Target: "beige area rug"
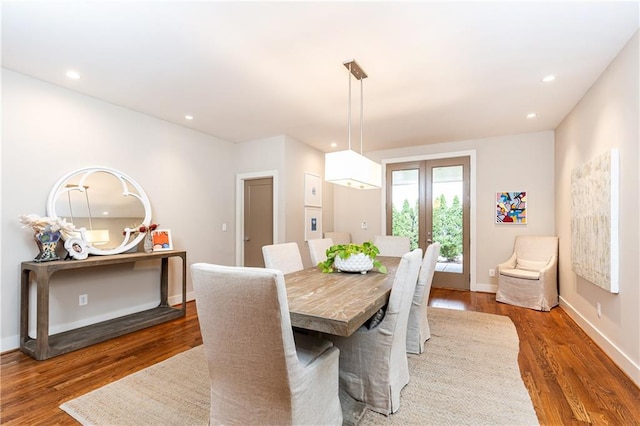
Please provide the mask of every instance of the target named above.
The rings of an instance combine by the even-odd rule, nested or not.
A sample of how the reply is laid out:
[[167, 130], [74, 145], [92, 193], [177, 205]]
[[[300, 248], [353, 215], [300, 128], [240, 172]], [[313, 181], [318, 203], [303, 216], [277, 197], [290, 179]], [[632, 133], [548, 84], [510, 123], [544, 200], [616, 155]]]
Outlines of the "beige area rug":
[[[519, 342], [513, 323], [507, 317], [471, 312], [429, 308], [429, 315], [432, 337], [428, 342], [424, 355], [409, 355], [410, 383], [402, 392], [400, 411], [388, 417], [367, 411], [360, 425], [530, 425], [538, 423], [529, 395], [521, 379], [517, 361]], [[209, 405], [208, 375], [202, 345], [182, 353], [61, 405], [62, 409], [84, 425], [136, 425], [207, 425]]]

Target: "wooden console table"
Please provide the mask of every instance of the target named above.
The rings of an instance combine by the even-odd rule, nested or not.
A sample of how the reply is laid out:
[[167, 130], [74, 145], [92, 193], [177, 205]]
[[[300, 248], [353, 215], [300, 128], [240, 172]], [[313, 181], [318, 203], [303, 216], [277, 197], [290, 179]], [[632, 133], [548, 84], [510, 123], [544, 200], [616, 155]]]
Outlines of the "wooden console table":
[[[30, 261], [21, 263], [20, 350], [37, 360], [43, 360], [132, 332], [181, 317], [186, 314], [186, 251], [161, 251], [149, 253], [133, 253], [105, 256], [92, 256], [84, 260], [63, 260], [39, 263]], [[160, 303], [158, 307], [49, 336], [49, 288], [51, 276], [56, 272], [60, 271], [130, 263], [156, 259], [161, 259], [160, 296]], [[168, 265], [170, 257], [180, 257], [182, 261], [182, 303], [180, 309], [168, 305]], [[29, 286], [31, 273], [35, 274], [37, 290], [36, 327], [36, 339], [31, 338], [28, 334], [29, 324]]]

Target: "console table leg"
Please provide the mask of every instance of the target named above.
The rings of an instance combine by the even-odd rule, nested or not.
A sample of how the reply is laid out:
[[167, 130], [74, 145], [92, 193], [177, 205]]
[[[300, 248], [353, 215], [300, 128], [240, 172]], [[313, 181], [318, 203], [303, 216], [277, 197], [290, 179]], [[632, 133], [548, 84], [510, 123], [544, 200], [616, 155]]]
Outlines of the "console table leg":
[[161, 258], [161, 271], [160, 294], [160, 306], [169, 306], [168, 301], [168, 266], [169, 258]]
[[45, 359], [48, 357], [49, 345], [49, 273], [42, 271], [36, 271], [37, 288], [36, 329], [37, 342], [36, 343], [36, 359]]
[[21, 285], [20, 308], [20, 344], [22, 348], [29, 338], [28, 334], [29, 330], [28, 320], [29, 316], [29, 285], [30, 271], [22, 268], [21, 277]]

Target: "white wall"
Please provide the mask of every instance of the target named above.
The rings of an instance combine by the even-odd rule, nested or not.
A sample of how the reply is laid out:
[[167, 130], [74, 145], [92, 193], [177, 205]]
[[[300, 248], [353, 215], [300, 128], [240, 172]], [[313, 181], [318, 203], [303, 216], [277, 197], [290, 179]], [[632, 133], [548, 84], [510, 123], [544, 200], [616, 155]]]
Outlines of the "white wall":
[[323, 177], [323, 230], [333, 228], [333, 206], [331, 202], [332, 198], [333, 185], [328, 183], [324, 182], [324, 153], [317, 150], [290, 137], [286, 137], [285, 161], [286, 167], [285, 176], [286, 206], [285, 210], [286, 220], [286, 242], [296, 242], [299, 247], [305, 267], [312, 267], [308, 246], [305, 240], [304, 189], [304, 176], [306, 172]]
[[[555, 235], [554, 222], [554, 141], [553, 132], [534, 133], [411, 147], [367, 153], [374, 160], [387, 162], [408, 161], [413, 158], [424, 159], [442, 156], [448, 153], [475, 151], [476, 161], [476, 192], [475, 215], [471, 219], [475, 224], [475, 234], [477, 251], [472, 279], [477, 279], [474, 288], [485, 291], [495, 291], [496, 279], [488, 276], [488, 270], [511, 256], [515, 235]], [[382, 190], [361, 191], [337, 186], [334, 191], [335, 201], [335, 226], [337, 230], [350, 231], [355, 242], [370, 240], [376, 234], [385, 232], [382, 213], [384, 208]], [[495, 225], [495, 192], [525, 190], [528, 198], [527, 213], [528, 225]], [[360, 228], [362, 221], [368, 221], [368, 231]]]
[[[640, 109], [639, 37], [637, 33], [582, 99], [556, 130], [556, 227], [560, 240], [560, 284], [561, 304], [581, 326], [630, 377], [640, 386], [640, 255], [638, 213], [640, 209], [638, 194], [640, 183], [639, 175]], [[619, 294], [613, 294], [577, 276], [571, 269], [571, 229], [570, 186], [572, 170], [612, 148], [618, 148], [620, 154], [619, 243], [620, 289]], [[597, 302], [602, 305], [602, 316], [598, 317], [596, 307]]]
[[[320, 176], [324, 176], [324, 154], [316, 149], [287, 136], [279, 136], [237, 144], [238, 174], [251, 174], [274, 171], [278, 174], [277, 193], [277, 202], [278, 206], [276, 217], [278, 232], [277, 243], [290, 242], [298, 243], [305, 266], [311, 266], [310, 258], [307, 244], [304, 238], [304, 173], [311, 173]], [[323, 182], [323, 220], [325, 229], [330, 229], [333, 225], [333, 185]], [[241, 235], [237, 235], [238, 243], [241, 243]], [[241, 220], [239, 215], [236, 220]]]
[[[174, 247], [187, 251], [188, 264], [203, 261], [232, 264], [234, 247], [234, 145], [209, 136], [3, 69], [2, 86], [1, 248], [1, 352], [18, 347], [20, 262], [33, 258], [38, 253], [30, 231], [21, 228], [17, 217], [25, 212], [44, 215], [47, 196], [57, 180], [71, 170], [89, 166], [104, 166], [117, 169], [131, 176], [145, 189], [152, 205], [154, 222], [172, 230]], [[108, 274], [58, 274], [52, 281], [51, 304], [52, 332], [152, 306], [158, 302], [159, 262], [142, 263], [115, 268]], [[180, 260], [172, 258], [169, 296], [180, 294]], [[89, 304], [79, 308], [77, 296], [81, 293], [89, 294]], [[221, 223], [230, 224], [228, 232], [221, 232]]]
[[[286, 219], [285, 215], [279, 213], [284, 212], [286, 203], [285, 183], [282, 177], [285, 171], [285, 136], [280, 136], [240, 143], [236, 145], [237, 167], [237, 174], [254, 177], [256, 173], [262, 176], [267, 174], [274, 177], [274, 182], [277, 199], [273, 200], [277, 204], [276, 227], [276, 243], [285, 241], [285, 229]], [[240, 208], [242, 200], [236, 199], [236, 219], [239, 228], [236, 237], [236, 245], [238, 252], [236, 258], [236, 264], [240, 265], [242, 237], [242, 218]], [[235, 189], [240, 193], [240, 188]]]

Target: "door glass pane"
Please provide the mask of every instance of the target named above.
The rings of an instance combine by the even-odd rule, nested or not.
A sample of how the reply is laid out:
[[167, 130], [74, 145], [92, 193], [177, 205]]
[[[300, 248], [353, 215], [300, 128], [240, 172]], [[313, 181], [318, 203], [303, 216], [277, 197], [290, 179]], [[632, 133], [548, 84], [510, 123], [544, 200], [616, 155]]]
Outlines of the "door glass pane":
[[442, 272], [463, 273], [463, 261], [462, 257], [463, 249], [463, 166], [433, 167], [432, 180], [432, 194], [433, 206], [432, 210], [433, 240], [442, 244], [436, 270]]
[[419, 224], [418, 226], [419, 208], [419, 169], [411, 170], [400, 170], [392, 172], [392, 235], [397, 236], [406, 236], [410, 237], [411, 245], [412, 250], [418, 246]]

